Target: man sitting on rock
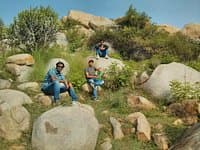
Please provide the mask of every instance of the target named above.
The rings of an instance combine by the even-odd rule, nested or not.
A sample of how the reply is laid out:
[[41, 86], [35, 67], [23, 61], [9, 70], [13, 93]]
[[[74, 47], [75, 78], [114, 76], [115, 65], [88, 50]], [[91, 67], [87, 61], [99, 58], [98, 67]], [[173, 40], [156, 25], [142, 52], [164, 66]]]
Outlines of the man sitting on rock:
[[89, 60], [88, 62], [88, 66], [85, 70], [85, 76], [88, 83], [92, 88], [92, 95], [94, 100], [97, 101], [98, 101], [97, 96], [97, 86], [99, 86], [103, 85], [104, 81], [102, 79], [98, 79], [101, 78], [96, 73], [97, 70], [94, 66], [94, 60]]
[[46, 95], [53, 95], [53, 99], [52, 103], [53, 105], [59, 102], [60, 97], [59, 94], [64, 92], [68, 91], [69, 94], [72, 99], [72, 103], [73, 105], [77, 104], [77, 97], [71, 83], [68, 81], [66, 81], [64, 76], [61, 72], [64, 67], [64, 63], [60, 61], [56, 63], [56, 69], [55, 67], [49, 70], [46, 75], [43, 83], [41, 89]]
[[108, 50], [109, 46], [105, 44], [103, 40], [100, 40], [102, 41], [95, 46], [96, 54], [96, 59], [99, 59], [99, 57], [103, 57], [107, 59], [109, 58], [108, 55]]

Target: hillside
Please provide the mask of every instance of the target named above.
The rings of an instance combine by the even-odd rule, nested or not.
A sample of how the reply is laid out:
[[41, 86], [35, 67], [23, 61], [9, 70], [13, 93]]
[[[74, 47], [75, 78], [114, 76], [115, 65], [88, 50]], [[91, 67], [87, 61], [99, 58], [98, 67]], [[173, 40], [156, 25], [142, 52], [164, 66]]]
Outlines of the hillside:
[[[200, 101], [200, 59], [199, 30], [187, 27], [187, 26], [179, 32], [175, 29], [166, 32], [164, 25], [164, 30], [152, 24], [146, 15], [139, 13], [137, 14], [139, 19], [132, 22], [135, 18], [131, 14], [131, 7], [124, 18], [117, 19], [118, 21], [73, 10], [69, 12], [68, 16], [64, 16], [58, 23], [59, 27], [55, 34], [55, 39], [47, 40], [42, 44], [43, 36], [38, 36], [33, 43], [32, 35], [27, 35], [26, 40], [20, 40], [14, 44], [14, 39], [19, 36], [12, 38], [2, 39], [0, 43], [0, 134], [0, 150], [64, 150], [69, 149], [94, 150], [145, 150], [170, 149], [174, 150], [181, 149], [189, 149], [196, 150], [198, 149], [200, 133], [199, 127]], [[68, 92], [62, 93], [59, 104], [52, 105], [52, 96], [44, 95], [41, 90], [41, 85], [48, 70], [53, 67], [58, 61], [62, 61], [65, 65], [63, 72], [65, 76], [72, 84], [78, 97], [78, 105], [73, 106]], [[98, 89], [99, 101], [94, 101], [91, 96], [91, 88], [86, 82], [84, 71], [91, 59], [95, 61], [95, 66], [102, 69], [105, 73], [104, 83], [102, 87]], [[94, 46], [103, 39], [109, 47], [108, 51], [109, 59], [103, 58], [96, 59]], [[53, 33], [54, 29], [47, 26], [43, 27]], [[45, 33], [46, 37], [52, 37], [49, 31], [49, 35]], [[25, 25], [23, 30], [28, 29]], [[40, 34], [37, 29], [36, 33]]]

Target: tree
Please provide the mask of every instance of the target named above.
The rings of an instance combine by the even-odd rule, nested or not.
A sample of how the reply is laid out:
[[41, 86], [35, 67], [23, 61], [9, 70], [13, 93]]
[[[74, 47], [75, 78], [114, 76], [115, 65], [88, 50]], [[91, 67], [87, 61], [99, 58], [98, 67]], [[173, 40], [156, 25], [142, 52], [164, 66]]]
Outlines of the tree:
[[32, 51], [38, 48], [40, 48], [46, 46], [50, 43], [55, 40], [55, 36], [58, 29], [58, 17], [56, 13], [49, 7], [37, 7], [35, 8], [31, 8], [27, 10], [25, 10], [19, 13], [17, 17], [14, 18], [14, 22], [10, 27], [10, 32], [11, 38], [16, 45], [24, 44], [27, 50]]
[[121, 18], [118, 20], [117, 21], [118, 24], [123, 26], [134, 27], [138, 29], [143, 29], [146, 25], [147, 24], [150, 22], [150, 17], [144, 12], [141, 13], [137, 12], [138, 11], [134, 8], [133, 7], [131, 4], [130, 6], [126, 13], [125, 12], [125, 16], [122, 18]]
[[2, 40], [4, 36], [4, 23], [2, 19], [0, 17], [0, 40]]

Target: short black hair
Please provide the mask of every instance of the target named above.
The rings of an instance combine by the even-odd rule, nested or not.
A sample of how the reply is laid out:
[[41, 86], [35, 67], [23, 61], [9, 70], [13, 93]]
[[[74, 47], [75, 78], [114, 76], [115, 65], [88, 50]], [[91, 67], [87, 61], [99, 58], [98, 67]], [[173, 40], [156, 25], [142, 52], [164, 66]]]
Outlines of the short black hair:
[[93, 61], [92, 59], [88, 61], [88, 63], [93, 62], [94, 64], [94, 59]]
[[60, 61], [56, 63], [56, 67], [60, 64], [62, 64], [64, 69], [65, 66], [64, 63]]

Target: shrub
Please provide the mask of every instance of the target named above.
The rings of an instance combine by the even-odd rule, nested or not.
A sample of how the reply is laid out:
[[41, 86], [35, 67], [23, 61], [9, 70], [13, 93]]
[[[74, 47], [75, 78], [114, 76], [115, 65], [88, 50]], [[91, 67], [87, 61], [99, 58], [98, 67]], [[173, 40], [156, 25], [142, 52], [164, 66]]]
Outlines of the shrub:
[[197, 61], [190, 61], [187, 65], [197, 70], [198, 71], [200, 71], [200, 59], [195, 60]]
[[132, 27], [136, 27], [138, 29], [143, 29], [150, 21], [150, 17], [144, 12], [141, 13], [137, 12], [138, 11], [134, 8], [133, 7], [131, 4], [130, 6], [126, 13], [124, 17], [117, 20], [117, 22], [119, 25]]
[[73, 28], [77, 25], [81, 25], [82, 24], [78, 21], [68, 18], [66, 19], [62, 19], [61, 22], [61, 26], [63, 27], [60, 27], [64, 30], [68, 30]]
[[172, 94], [172, 97], [176, 100], [180, 101], [188, 99], [193, 99], [200, 100], [200, 83], [198, 83], [193, 84], [186, 82], [187, 83], [182, 83], [177, 81], [171, 81], [170, 86], [170, 90]]
[[4, 24], [3, 20], [0, 18], [0, 40], [7, 38], [7, 29]]
[[17, 17], [14, 18], [14, 22], [10, 27], [10, 32], [11, 38], [14, 42], [14, 44], [18, 45], [22, 44], [26, 46], [24, 47], [30, 51], [46, 46], [50, 43], [55, 40], [55, 35], [57, 31], [58, 25], [58, 17], [56, 13], [49, 7], [37, 7], [35, 8], [31, 8], [27, 10], [25, 10], [19, 13]]
[[189, 39], [185, 36], [180, 33], [178, 33], [173, 36], [170, 36], [170, 37], [166, 43], [166, 50], [173, 55], [177, 56], [183, 61], [187, 61], [197, 59], [200, 53], [200, 45], [197, 43]]
[[76, 49], [83, 48], [85, 44], [85, 35], [81, 33], [79, 33], [77, 29], [71, 29], [67, 31], [66, 36], [69, 42], [69, 44], [68, 48], [70, 52], [74, 52], [78, 50]]
[[129, 66], [125, 66], [124, 68], [120, 70], [117, 66], [118, 65], [115, 64], [111, 65], [109, 69], [106, 71], [106, 75], [105, 82], [104, 86], [109, 89], [113, 90], [117, 90], [121, 88], [121, 87], [125, 87], [129, 85], [130, 77], [132, 73], [132, 71], [130, 67]]

